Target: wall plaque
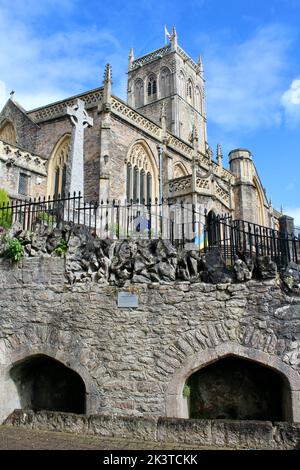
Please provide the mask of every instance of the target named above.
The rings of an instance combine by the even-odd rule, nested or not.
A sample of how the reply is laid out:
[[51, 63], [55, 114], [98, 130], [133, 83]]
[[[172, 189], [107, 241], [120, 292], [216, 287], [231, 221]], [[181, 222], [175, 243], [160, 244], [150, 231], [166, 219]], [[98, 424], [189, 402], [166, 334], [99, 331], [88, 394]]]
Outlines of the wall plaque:
[[137, 294], [133, 294], [129, 292], [118, 292], [118, 307], [121, 308], [137, 308], [138, 306], [138, 296]]

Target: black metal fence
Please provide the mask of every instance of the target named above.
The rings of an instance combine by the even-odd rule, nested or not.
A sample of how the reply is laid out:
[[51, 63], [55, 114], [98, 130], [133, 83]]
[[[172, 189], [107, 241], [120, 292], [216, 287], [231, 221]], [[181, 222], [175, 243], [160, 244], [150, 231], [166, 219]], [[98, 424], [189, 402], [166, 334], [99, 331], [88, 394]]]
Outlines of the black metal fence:
[[280, 269], [286, 267], [291, 260], [296, 263], [300, 263], [300, 241], [295, 233], [289, 234], [280, 232], [274, 229], [241, 220], [233, 220], [229, 217], [214, 216], [209, 221], [207, 218], [206, 229], [207, 249], [210, 250], [214, 247], [218, 247], [223, 254], [224, 258], [229, 260], [232, 265], [236, 256], [247, 258], [253, 258], [259, 256], [267, 256], [275, 262]]
[[228, 215], [217, 216], [206, 213], [205, 209], [200, 206], [183, 202], [175, 204], [167, 203], [159, 204], [158, 200], [150, 201], [103, 201], [92, 203], [85, 202], [82, 196], [74, 194], [63, 198], [39, 198], [26, 201], [15, 201], [0, 207], [0, 228], [8, 228], [17, 223], [22, 230], [37, 231], [46, 225], [50, 228], [62, 228], [69, 222], [87, 227], [92, 234], [100, 238], [121, 239], [129, 238], [136, 239], [169, 239], [175, 246], [179, 246], [193, 250], [208, 251], [217, 246], [229, 264], [233, 264], [236, 255], [252, 258], [261, 255], [266, 255], [276, 262], [279, 268], [284, 268], [291, 260], [300, 264], [300, 240], [293, 234], [284, 234], [273, 229], [240, 220], [234, 220]]
[[182, 202], [178, 204], [159, 203], [157, 199], [153, 201], [122, 201], [118, 200], [108, 201], [100, 201], [100, 203], [88, 203], [84, 201], [82, 195], [75, 195], [64, 198], [40, 198], [26, 201], [16, 201], [0, 208], [0, 226], [7, 227], [17, 223], [24, 230], [35, 231], [44, 226], [63, 228], [65, 224], [70, 222], [87, 227], [93, 235], [103, 238], [119, 239], [126, 238], [154, 239], [159, 238], [169, 239], [175, 245], [187, 246], [188, 244], [195, 245], [199, 248], [203, 247], [205, 219], [204, 213], [196, 209], [195, 205]]

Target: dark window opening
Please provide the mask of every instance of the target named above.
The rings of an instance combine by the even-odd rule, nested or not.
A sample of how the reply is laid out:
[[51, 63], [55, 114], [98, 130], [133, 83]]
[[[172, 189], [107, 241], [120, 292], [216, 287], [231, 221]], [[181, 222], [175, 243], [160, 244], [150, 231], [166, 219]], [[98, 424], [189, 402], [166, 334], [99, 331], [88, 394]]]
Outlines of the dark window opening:
[[19, 178], [19, 182], [18, 193], [22, 195], [28, 195], [29, 178], [30, 178], [27, 174], [21, 173], [20, 172]]

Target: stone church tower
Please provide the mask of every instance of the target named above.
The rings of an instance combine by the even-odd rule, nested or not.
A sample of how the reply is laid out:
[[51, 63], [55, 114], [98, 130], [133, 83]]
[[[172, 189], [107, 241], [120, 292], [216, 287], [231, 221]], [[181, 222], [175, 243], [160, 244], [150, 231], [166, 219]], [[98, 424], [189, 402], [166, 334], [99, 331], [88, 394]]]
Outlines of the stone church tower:
[[197, 65], [178, 45], [176, 29], [173, 27], [170, 44], [135, 60], [132, 48], [129, 55], [128, 74], [128, 104], [142, 114], [160, 125], [161, 108], [164, 104], [166, 116], [167, 130], [186, 142], [191, 142], [193, 126], [195, 126], [198, 134], [199, 144], [199, 150], [205, 153], [206, 147], [206, 123], [204, 93], [204, 81], [202, 61], [200, 57]]

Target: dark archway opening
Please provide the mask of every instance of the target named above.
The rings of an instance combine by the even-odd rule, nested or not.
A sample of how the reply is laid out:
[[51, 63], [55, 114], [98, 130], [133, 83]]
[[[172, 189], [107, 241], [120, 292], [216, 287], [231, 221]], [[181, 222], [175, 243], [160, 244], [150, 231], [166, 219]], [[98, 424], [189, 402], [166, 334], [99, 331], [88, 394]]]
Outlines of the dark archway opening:
[[190, 376], [187, 382], [190, 391], [189, 402], [189, 417], [197, 419], [222, 419], [245, 420], [283, 420], [286, 406], [284, 402], [287, 398], [287, 385], [281, 376], [273, 370], [251, 361], [233, 357], [226, 357], [196, 372]]
[[207, 233], [208, 239], [208, 243], [209, 247], [214, 247], [219, 245], [221, 236], [220, 235], [220, 224], [219, 220], [214, 211], [211, 210], [207, 215], [206, 220]]
[[24, 409], [33, 409], [34, 411], [45, 410], [68, 412], [81, 414], [85, 413], [85, 384], [78, 374], [61, 363], [47, 356], [39, 355], [24, 360], [22, 363], [18, 364], [11, 369], [10, 374], [16, 385], [18, 391], [21, 407]]

